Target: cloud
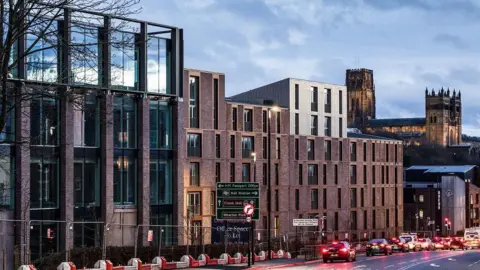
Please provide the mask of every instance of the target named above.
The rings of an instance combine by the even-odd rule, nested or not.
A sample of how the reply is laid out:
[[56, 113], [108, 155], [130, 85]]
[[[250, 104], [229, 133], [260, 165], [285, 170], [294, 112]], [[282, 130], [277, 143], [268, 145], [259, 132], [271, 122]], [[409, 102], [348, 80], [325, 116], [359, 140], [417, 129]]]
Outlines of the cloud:
[[292, 28], [288, 29], [288, 39], [290, 44], [295, 45], [303, 45], [308, 37], [308, 35], [299, 30], [295, 28]]
[[462, 39], [462, 38], [458, 36], [445, 33], [444, 33], [436, 35], [433, 39], [433, 41], [437, 43], [442, 43], [447, 45], [452, 46], [457, 49], [464, 49], [468, 47]]
[[175, 3], [181, 6], [193, 9], [203, 9], [214, 4], [215, 2], [215, 0], [182, 0], [180, 1], [176, 1]]

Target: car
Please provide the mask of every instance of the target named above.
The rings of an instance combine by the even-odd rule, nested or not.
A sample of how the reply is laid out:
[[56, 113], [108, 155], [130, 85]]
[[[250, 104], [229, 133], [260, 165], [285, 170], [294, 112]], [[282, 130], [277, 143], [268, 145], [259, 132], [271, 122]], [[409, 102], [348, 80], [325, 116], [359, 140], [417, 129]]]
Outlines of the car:
[[464, 240], [460, 238], [456, 238], [452, 240], [450, 244], [450, 250], [454, 250], [458, 249], [463, 250], [467, 250], [468, 248]]
[[372, 256], [376, 254], [382, 254], [387, 255], [387, 256], [392, 254], [392, 247], [388, 242], [386, 239], [374, 239], [369, 241], [366, 247], [366, 256]]
[[414, 235], [402, 235], [398, 238], [404, 240], [405, 242], [404, 246], [405, 248], [404, 252], [417, 251], [418, 251], [418, 248], [416, 244], [416, 236]]
[[432, 241], [428, 238], [419, 238], [417, 244], [417, 248], [422, 251], [427, 250], [434, 250]]
[[438, 249], [442, 250], [445, 249], [445, 245], [443, 239], [440, 237], [434, 237], [432, 240], [433, 250], [440, 250]]
[[402, 239], [397, 238], [393, 238], [388, 241], [389, 243], [392, 247], [392, 252], [405, 252], [407, 251], [407, 247], [405, 244], [406, 242]]
[[326, 263], [336, 260], [343, 260], [348, 262], [355, 261], [356, 259], [356, 250], [346, 241], [341, 241], [337, 242], [333, 242], [325, 248], [322, 249], [322, 254], [323, 262]]
[[444, 249], [448, 250], [450, 248], [450, 244], [452, 240], [452, 238], [448, 237], [444, 237], [443, 239], [444, 245]]

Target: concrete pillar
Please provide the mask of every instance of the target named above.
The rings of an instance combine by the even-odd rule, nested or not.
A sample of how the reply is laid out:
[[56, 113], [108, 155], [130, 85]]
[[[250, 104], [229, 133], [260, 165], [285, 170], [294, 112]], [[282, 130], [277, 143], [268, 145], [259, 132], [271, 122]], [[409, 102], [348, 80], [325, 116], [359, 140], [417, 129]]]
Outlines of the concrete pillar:
[[[15, 219], [20, 220], [29, 220], [30, 216], [30, 101], [27, 99], [22, 99], [21, 95], [16, 96], [15, 115], [15, 127], [17, 144], [15, 144]], [[25, 222], [16, 223], [16, 237], [15, 241], [20, 257], [20, 262], [26, 265], [27, 255], [27, 245], [29, 240], [26, 235], [28, 228], [28, 224]]]
[[113, 195], [113, 156], [114, 158], [113, 148], [113, 95], [105, 94], [100, 100], [101, 141], [101, 164], [102, 168], [101, 173], [101, 212], [102, 220], [107, 223], [112, 223], [114, 214]]
[[[60, 159], [59, 163], [60, 167], [60, 212], [61, 220], [70, 221], [74, 221], [74, 211], [73, 213], [74, 204], [74, 136], [73, 132], [74, 128], [74, 117], [73, 104], [68, 100], [69, 98], [64, 96], [61, 100], [60, 111], [61, 124], [60, 131]], [[61, 246], [65, 252], [73, 247], [73, 231], [68, 232], [68, 240], [66, 235], [67, 224], [60, 224]]]
[[[137, 224], [142, 225], [149, 224], [150, 204], [150, 190], [149, 186], [150, 178], [150, 153], [149, 149], [150, 139], [149, 105], [149, 98], [141, 98], [138, 102], [138, 144], [138, 165], [139, 163], [138, 172], [138, 201]], [[146, 226], [141, 226], [139, 232], [139, 236], [138, 243], [141, 245], [148, 245], [147, 237], [146, 236], [148, 229]]]

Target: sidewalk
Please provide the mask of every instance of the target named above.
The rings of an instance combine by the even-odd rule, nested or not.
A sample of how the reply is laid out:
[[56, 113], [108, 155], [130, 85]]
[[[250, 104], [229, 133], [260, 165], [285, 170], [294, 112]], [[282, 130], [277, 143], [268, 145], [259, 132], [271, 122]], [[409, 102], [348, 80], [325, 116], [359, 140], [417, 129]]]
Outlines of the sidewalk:
[[270, 269], [287, 267], [292, 266], [296, 266], [313, 263], [317, 263], [321, 260], [306, 261], [303, 258], [301, 259], [294, 258], [296, 259], [276, 259], [269, 261], [259, 261], [257, 262], [249, 268], [247, 263], [234, 265], [207, 266], [196, 269], [202, 269], [206, 270], [213, 269], [220, 269], [235, 270], [244, 269], [253, 270]]

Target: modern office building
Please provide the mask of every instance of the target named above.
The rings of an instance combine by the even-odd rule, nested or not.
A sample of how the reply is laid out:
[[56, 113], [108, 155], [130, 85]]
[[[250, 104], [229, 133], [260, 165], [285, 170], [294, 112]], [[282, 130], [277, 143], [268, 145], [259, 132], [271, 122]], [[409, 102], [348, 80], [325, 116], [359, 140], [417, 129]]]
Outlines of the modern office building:
[[[403, 229], [402, 218], [403, 214], [402, 147], [401, 141], [356, 133], [348, 133], [344, 122], [347, 116], [345, 87], [341, 86], [295, 79], [287, 79], [225, 99], [225, 74], [196, 70], [186, 70], [184, 74], [184, 100], [178, 103], [178, 120], [188, 127], [184, 130], [179, 130], [178, 141], [187, 143], [178, 149], [179, 157], [185, 155], [184, 163], [179, 162], [178, 185], [184, 187], [182, 192], [179, 188], [177, 196], [181, 202], [184, 197], [183, 215], [179, 214], [190, 226], [209, 227], [215, 214], [215, 182], [257, 182], [261, 184], [260, 220], [255, 225], [257, 231], [261, 232], [268, 228], [267, 217], [267, 190], [268, 178], [267, 127], [270, 120], [272, 206], [271, 227], [273, 237], [295, 232], [292, 222], [294, 218], [327, 216], [326, 227], [329, 239], [337, 238], [361, 239], [365, 233], [369, 237], [393, 235]], [[279, 101], [277, 110], [263, 102], [274, 98]], [[208, 234], [202, 239], [207, 243], [211, 241]]]
[[[25, 261], [26, 253], [30, 253], [32, 261], [50, 252], [62, 251], [69, 247], [99, 246], [102, 242], [105, 223], [109, 223], [106, 233], [107, 245], [133, 245], [135, 224], [176, 224], [176, 198], [171, 196], [175, 188], [175, 137], [176, 121], [172, 120], [175, 100], [182, 96], [183, 46], [183, 31], [179, 28], [143, 21], [89, 13], [81, 10], [65, 9], [62, 18], [53, 22], [51, 31], [56, 31], [61, 48], [43, 43], [41, 38], [34, 48], [37, 52], [18, 61], [16, 72], [10, 82], [12, 87], [36, 94], [27, 99], [17, 98], [1, 138], [10, 137], [14, 143], [1, 145], [2, 151], [0, 176], [1, 204], [0, 219], [23, 220], [18, 222], [0, 221], [1, 231], [0, 249], [6, 248], [9, 263], [14, 261], [14, 247], [21, 252], [16, 260]], [[132, 30], [120, 30], [112, 26], [114, 20], [133, 25]], [[82, 17], [97, 16], [90, 24], [79, 23], [77, 15]], [[28, 35], [18, 41], [29, 46], [35, 38]], [[73, 52], [75, 47], [88, 52], [91, 58]], [[18, 46], [18, 54], [22, 54], [25, 46]], [[25, 250], [29, 241], [30, 251]], [[173, 232], [166, 230], [167, 235]]]
[[[404, 194], [405, 216], [404, 214], [405, 229], [411, 231], [427, 231], [433, 234], [445, 234], [449, 233], [453, 236], [458, 231], [462, 231], [466, 228], [471, 227], [478, 226], [480, 217], [479, 185], [480, 181], [477, 167], [473, 165], [466, 165], [456, 166], [453, 165], [449, 166], [414, 166], [410, 167], [405, 170]], [[444, 218], [448, 218], [451, 222], [451, 231], [447, 233]]]

